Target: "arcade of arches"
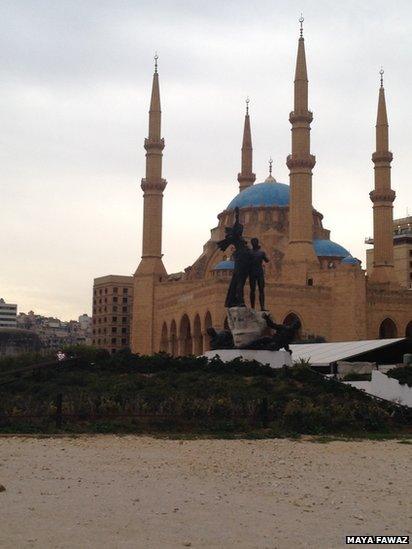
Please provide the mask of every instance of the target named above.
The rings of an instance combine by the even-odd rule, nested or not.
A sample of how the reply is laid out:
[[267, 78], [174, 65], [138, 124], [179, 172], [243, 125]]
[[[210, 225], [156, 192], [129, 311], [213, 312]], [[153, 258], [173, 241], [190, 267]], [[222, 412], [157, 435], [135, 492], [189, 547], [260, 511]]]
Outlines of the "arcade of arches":
[[[159, 350], [162, 352], [166, 352], [174, 356], [196, 355], [200, 355], [209, 350], [210, 350], [209, 339], [207, 332], [208, 328], [213, 327], [212, 315], [208, 310], [205, 315], [196, 314], [192, 320], [185, 312], [179, 321], [173, 320], [169, 323], [163, 321]], [[296, 313], [290, 312], [283, 319], [283, 324], [289, 324], [294, 321], [302, 319]], [[223, 329], [229, 329], [226, 316], [221, 323]], [[299, 329], [299, 337], [303, 331]], [[220, 324], [216, 323], [217, 327]]]

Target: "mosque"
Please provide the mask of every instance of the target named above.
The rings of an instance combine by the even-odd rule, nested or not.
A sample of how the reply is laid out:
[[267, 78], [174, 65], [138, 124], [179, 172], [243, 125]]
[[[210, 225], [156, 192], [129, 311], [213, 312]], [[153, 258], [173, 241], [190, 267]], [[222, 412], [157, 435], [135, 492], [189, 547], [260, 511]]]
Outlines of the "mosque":
[[133, 308], [130, 334], [132, 351], [144, 354], [166, 351], [175, 355], [199, 354], [210, 348], [206, 329], [212, 325], [218, 329], [226, 326], [225, 297], [233, 269], [230, 249], [224, 253], [218, 249], [217, 242], [224, 237], [224, 228], [234, 223], [234, 208], [238, 206], [246, 240], [257, 236], [270, 261], [266, 266], [266, 306], [277, 322], [289, 322], [297, 317], [301, 320], [301, 340], [317, 338], [329, 342], [412, 336], [412, 291], [400, 285], [394, 268], [393, 205], [395, 194], [391, 187], [390, 173], [392, 157], [388, 141], [388, 124], [382, 74], [379, 92], [376, 131], [376, 150], [373, 154], [375, 184], [370, 196], [373, 207], [373, 263], [368, 272], [362, 269], [360, 262], [344, 247], [330, 239], [330, 230], [323, 226], [323, 215], [312, 207], [312, 171], [315, 165], [315, 157], [310, 150], [310, 126], [313, 116], [308, 109], [308, 82], [304, 40], [301, 21], [294, 85], [294, 106], [289, 118], [292, 128], [291, 152], [286, 161], [290, 174], [289, 185], [276, 181], [271, 172], [265, 181], [256, 183], [252, 165], [252, 147], [250, 117], [246, 106], [238, 193], [218, 216], [218, 223], [198, 258], [183, 273], [168, 275], [162, 261], [162, 201], [167, 182], [162, 177], [162, 157], [165, 143], [161, 135], [161, 116], [159, 78], [156, 58], [149, 115], [149, 134], [144, 143], [146, 151], [146, 175], [141, 184], [144, 196], [142, 257], [133, 278]]

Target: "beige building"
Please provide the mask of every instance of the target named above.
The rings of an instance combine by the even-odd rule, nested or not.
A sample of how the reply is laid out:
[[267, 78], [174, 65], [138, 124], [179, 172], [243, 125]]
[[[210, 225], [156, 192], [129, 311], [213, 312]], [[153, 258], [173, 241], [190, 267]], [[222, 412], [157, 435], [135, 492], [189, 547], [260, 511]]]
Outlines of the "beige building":
[[[394, 267], [399, 284], [403, 287], [412, 290], [412, 216], [393, 220], [393, 234], [394, 256]], [[373, 248], [367, 250], [366, 254], [367, 262], [367, 271], [371, 272], [373, 268], [374, 255]], [[373, 238], [364, 239], [367, 244], [374, 244]]]
[[92, 337], [92, 344], [98, 347], [106, 349], [112, 353], [121, 349], [130, 347], [130, 335], [131, 315], [133, 299], [133, 277], [129, 276], [113, 275], [108, 275], [94, 279], [93, 296]]
[[[374, 258], [367, 273], [345, 247], [331, 240], [329, 229], [323, 226], [323, 215], [312, 206], [312, 171], [316, 162], [310, 147], [310, 126], [313, 116], [308, 106], [308, 80], [302, 28], [298, 45], [294, 87], [294, 105], [289, 117], [292, 129], [291, 153], [286, 160], [290, 175], [288, 184], [277, 181], [270, 171], [265, 181], [256, 183], [253, 171], [251, 123], [247, 104], [241, 155], [241, 170], [238, 176], [239, 192], [217, 216], [219, 224], [211, 230], [211, 238], [202, 246], [200, 256], [183, 273], [168, 275], [162, 261], [162, 201], [167, 182], [162, 176], [162, 159], [165, 143], [161, 135], [161, 116], [159, 78], [156, 58], [149, 115], [149, 134], [144, 143], [146, 151], [146, 174], [141, 184], [144, 196], [142, 257], [133, 278], [133, 314], [131, 328], [131, 347], [134, 352], [150, 354], [160, 350], [175, 354], [201, 353], [210, 347], [206, 331], [210, 325], [223, 329], [226, 322], [225, 297], [233, 268], [231, 249], [224, 253], [218, 249], [217, 242], [224, 237], [225, 227], [234, 223], [234, 207], [239, 206], [246, 239], [258, 237], [270, 261], [266, 267], [266, 305], [278, 322], [287, 322], [298, 316], [302, 324], [302, 338], [322, 337], [327, 341], [357, 340], [412, 335], [412, 292], [399, 283], [395, 269], [392, 209], [395, 193], [391, 188], [390, 169], [392, 154], [389, 150], [387, 114], [382, 76], [379, 91], [376, 131], [376, 149], [372, 156], [374, 167], [374, 188], [370, 193], [374, 216], [373, 236]], [[108, 310], [94, 312], [94, 330], [104, 326], [96, 320], [110, 314]], [[107, 331], [94, 335], [97, 344], [110, 337]], [[97, 284], [95, 280], [95, 300], [105, 296]], [[109, 302], [96, 303], [94, 307], [110, 306]]]

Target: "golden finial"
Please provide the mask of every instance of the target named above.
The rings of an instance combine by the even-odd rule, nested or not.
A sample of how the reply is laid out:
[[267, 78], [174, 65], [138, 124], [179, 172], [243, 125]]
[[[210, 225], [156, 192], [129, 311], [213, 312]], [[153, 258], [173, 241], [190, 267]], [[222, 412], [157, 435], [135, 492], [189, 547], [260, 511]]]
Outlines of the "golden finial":
[[248, 96], [246, 99], [246, 115], [250, 114], [249, 113], [249, 106], [250, 100]]
[[301, 15], [299, 19], [300, 27], [300, 37], [303, 38], [303, 26], [304, 18], [302, 12]]
[[384, 71], [382, 67], [381, 68], [379, 72], [380, 76], [380, 85], [382, 89], [383, 87], [383, 79]]
[[154, 56], [155, 66], [155, 73], [157, 73], [158, 65], [158, 59], [159, 57], [157, 52], [156, 51]]
[[270, 157], [269, 162], [269, 176], [272, 176], [272, 169], [273, 161], [272, 157]]

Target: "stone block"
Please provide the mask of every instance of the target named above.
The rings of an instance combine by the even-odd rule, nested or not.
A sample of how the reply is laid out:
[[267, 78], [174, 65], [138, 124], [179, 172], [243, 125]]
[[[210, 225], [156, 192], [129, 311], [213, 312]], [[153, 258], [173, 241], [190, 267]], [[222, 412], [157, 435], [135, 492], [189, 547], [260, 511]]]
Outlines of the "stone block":
[[236, 348], [243, 347], [255, 340], [263, 336], [267, 327], [266, 321], [263, 317], [264, 312], [244, 307], [233, 307], [228, 309], [228, 324], [233, 336], [234, 342]]

